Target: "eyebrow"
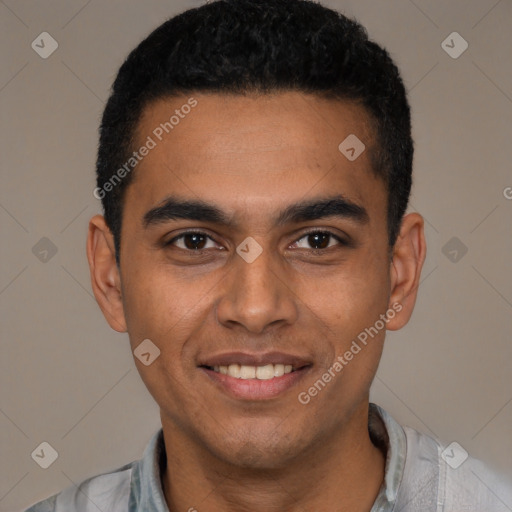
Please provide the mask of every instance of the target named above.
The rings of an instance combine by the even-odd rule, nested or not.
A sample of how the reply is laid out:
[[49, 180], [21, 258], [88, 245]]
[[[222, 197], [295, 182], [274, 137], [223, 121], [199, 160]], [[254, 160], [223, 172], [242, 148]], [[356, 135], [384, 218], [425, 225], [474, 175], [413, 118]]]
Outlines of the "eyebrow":
[[[289, 223], [297, 223], [318, 220], [328, 217], [334, 217], [355, 221], [360, 224], [366, 224], [369, 220], [369, 216], [365, 208], [338, 194], [337, 196], [300, 202], [290, 205], [280, 212], [275, 219], [275, 225], [280, 226]], [[172, 220], [182, 219], [212, 223], [229, 227], [233, 227], [237, 225], [231, 220], [229, 215], [214, 205], [200, 200], [183, 200], [170, 195], [160, 205], [147, 211], [143, 217], [143, 224], [145, 229]]]

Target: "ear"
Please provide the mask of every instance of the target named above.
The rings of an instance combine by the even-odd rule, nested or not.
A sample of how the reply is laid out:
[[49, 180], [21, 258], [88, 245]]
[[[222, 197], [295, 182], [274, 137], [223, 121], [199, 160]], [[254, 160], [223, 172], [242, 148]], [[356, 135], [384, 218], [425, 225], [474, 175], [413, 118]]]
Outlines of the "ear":
[[390, 279], [391, 283], [390, 296], [388, 307], [398, 312], [394, 317], [387, 322], [386, 329], [391, 330], [397, 330], [406, 325], [412, 314], [416, 300], [421, 272], [426, 255], [426, 244], [424, 234], [424, 222], [422, 216], [416, 213], [410, 213], [403, 218], [399, 235], [395, 244], [390, 269]]
[[119, 270], [116, 263], [114, 242], [112, 233], [106, 224], [104, 217], [96, 214], [89, 223], [87, 242], [87, 256], [89, 264], [92, 288], [98, 304], [111, 328], [119, 332], [126, 332], [127, 330], [122, 300], [121, 285]]

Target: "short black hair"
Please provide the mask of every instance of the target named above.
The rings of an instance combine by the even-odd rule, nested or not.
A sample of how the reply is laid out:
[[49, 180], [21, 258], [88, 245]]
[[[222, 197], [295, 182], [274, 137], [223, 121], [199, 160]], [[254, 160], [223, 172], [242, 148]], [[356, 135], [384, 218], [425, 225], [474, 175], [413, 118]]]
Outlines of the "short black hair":
[[410, 110], [404, 86], [398, 70], [387, 51], [369, 39], [366, 30], [358, 22], [315, 2], [307, 0], [218, 0], [186, 11], [168, 20], [157, 28], [131, 52], [119, 70], [102, 117], [97, 163], [97, 186], [100, 191], [106, 223], [114, 237], [117, 264], [120, 265], [120, 249], [124, 191], [133, 178], [133, 172], [123, 174], [123, 179], [109, 186], [115, 173], [131, 157], [138, 123], [144, 110], [154, 100], [195, 92], [227, 94], [267, 93], [297, 91], [334, 99], [351, 100], [363, 106], [373, 122], [377, 148], [372, 161], [373, 172], [384, 180], [387, 190], [387, 221], [389, 245], [394, 246], [409, 199], [412, 177], [413, 143], [411, 133]]

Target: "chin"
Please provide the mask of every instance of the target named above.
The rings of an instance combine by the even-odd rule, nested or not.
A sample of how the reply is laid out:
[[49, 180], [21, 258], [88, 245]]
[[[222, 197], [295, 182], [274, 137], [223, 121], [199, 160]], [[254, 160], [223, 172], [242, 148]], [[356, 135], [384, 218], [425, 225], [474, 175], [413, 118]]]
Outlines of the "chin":
[[[240, 431], [235, 436], [231, 436], [232, 441], [228, 444], [213, 450], [217, 457], [221, 458], [227, 463], [236, 467], [245, 469], [262, 470], [277, 470], [289, 466], [292, 461], [305, 446], [303, 446], [305, 440], [294, 439], [290, 433], [276, 432], [275, 428], [266, 434], [261, 430], [253, 435], [243, 435]], [[224, 440], [230, 436], [226, 436]]]
[[288, 458], [293, 451], [288, 447], [282, 449], [282, 451], [278, 450], [274, 446], [270, 451], [268, 446], [264, 447], [257, 446], [251, 443], [247, 443], [238, 451], [234, 457], [231, 451], [230, 456], [229, 463], [234, 466], [238, 467], [242, 469], [267, 471], [270, 470], [279, 470], [289, 465]]

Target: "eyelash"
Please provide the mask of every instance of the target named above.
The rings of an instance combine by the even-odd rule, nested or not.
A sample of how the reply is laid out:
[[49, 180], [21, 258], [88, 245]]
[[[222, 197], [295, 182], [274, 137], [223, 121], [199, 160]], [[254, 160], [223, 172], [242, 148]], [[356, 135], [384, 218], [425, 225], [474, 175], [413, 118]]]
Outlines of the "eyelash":
[[[317, 234], [323, 234], [329, 236], [337, 241], [339, 246], [346, 247], [350, 247], [352, 243], [327, 230], [316, 229], [305, 233], [294, 242], [294, 244], [309, 236]], [[214, 239], [205, 232], [192, 230], [184, 232], [168, 241], [164, 243], [165, 247], [174, 245], [173, 244], [178, 240], [182, 239], [188, 235], [201, 235], [216, 243]], [[192, 254], [196, 254], [200, 255], [209, 250], [210, 249], [197, 249], [197, 250], [178, 248]], [[310, 248], [312, 249], [306, 249], [313, 253], [323, 252], [333, 247], [331, 245], [330, 247], [318, 249]]]

